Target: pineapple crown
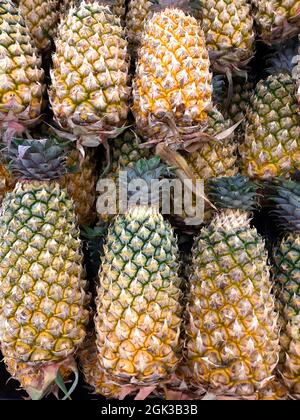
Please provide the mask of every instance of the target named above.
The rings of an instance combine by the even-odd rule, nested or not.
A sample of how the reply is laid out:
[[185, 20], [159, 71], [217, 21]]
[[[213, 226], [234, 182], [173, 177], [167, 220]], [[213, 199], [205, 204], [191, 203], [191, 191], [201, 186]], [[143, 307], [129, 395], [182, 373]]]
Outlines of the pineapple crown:
[[294, 57], [298, 54], [298, 39], [291, 39], [277, 47], [275, 47], [274, 52], [267, 57], [266, 63], [268, 67], [266, 71], [270, 74], [274, 74], [280, 72], [292, 74], [295, 65], [294, 61]]
[[257, 192], [259, 185], [249, 180], [249, 178], [238, 175], [237, 176], [225, 178], [216, 178], [209, 181], [208, 186], [209, 191], [208, 195], [211, 201], [220, 209], [238, 209], [246, 211], [250, 211], [255, 210], [258, 204], [258, 198], [259, 196]]
[[66, 152], [66, 143], [60, 143], [54, 136], [41, 139], [13, 139], [8, 147], [4, 151], [7, 161], [12, 172], [19, 180], [40, 180], [38, 181], [57, 179], [68, 172], [69, 172], [66, 166], [66, 161], [67, 157]]
[[157, 205], [160, 201], [161, 193], [160, 189], [153, 188], [153, 181], [159, 181], [172, 175], [172, 169], [168, 167], [162, 162], [158, 156], [148, 159], [141, 159], [136, 162], [134, 166], [125, 169], [127, 175], [126, 180], [121, 177], [120, 179], [121, 185], [127, 192], [128, 200], [135, 198], [135, 195], [138, 191], [140, 196], [139, 205]]
[[281, 179], [273, 180], [273, 183], [270, 188], [270, 193], [269, 197], [275, 207], [272, 212], [276, 217], [283, 230], [290, 233], [300, 233], [300, 183], [295, 181], [289, 181]]

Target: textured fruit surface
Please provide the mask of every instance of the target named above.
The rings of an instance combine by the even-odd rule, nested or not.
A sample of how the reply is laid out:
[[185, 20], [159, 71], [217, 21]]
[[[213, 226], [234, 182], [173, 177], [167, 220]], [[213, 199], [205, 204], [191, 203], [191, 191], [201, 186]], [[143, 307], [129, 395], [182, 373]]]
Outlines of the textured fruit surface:
[[[204, 143], [197, 151], [186, 155], [187, 162], [199, 180], [200, 179], [206, 180], [215, 177], [232, 176], [236, 175], [238, 171], [237, 158], [237, 145], [233, 140], [233, 133], [222, 140], [211, 140]], [[230, 128], [231, 124], [230, 120], [225, 120], [221, 113], [216, 109], [208, 114], [208, 120], [206, 133], [210, 135], [212, 138]]]
[[20, 12], [23, 17], [36, 46], [39, 50], [43, 50], [51, 46], [51, 39], [55, 34], [59, 18], [59, 0], [19, 0], [18, 2]]
[[125, 384], [146, 385], [154, 385], [163, 380], [167, 380], [175, 370], [180, 357], [179, 339], [181, 320], [180, 287], [177, 244], [171, 227], [155, 209], [146, 207], [134, 207], [123, 216], [116, 219], [114, 225], [110, 228], [104, 253], [103, 263], [100, 272], [100, 285], [98, 289], [96, 327], [98, 348], [100, 365], [112, 379], [116, 378]]
[[253, 95], [252, 95], [246, 117], [246, 129], [244, 142], [240, 147], [240, 151], [242, 158], [242, 164], [243, 170], [248, 176], [266, 179], [277, 176], [288, 176], [295, 168], [299, 169], [300, 161], [300, 120], [298, 110], [298, 105], [295, 95], [295, 83], [290, 75], [283, 73], [276, 75], [271, 75], [265, 80], [259, 82]]
[[79, 354], [80, 365], [82, 369], [85, 381], [89, 385], [93, 388], [94, 393], [104, 396], [107, 398], [114, 398], [118, 399], [122, 389], [120, 385], [118, 385], [112, 381], [111, 377], [105, 373], [103, 369], [100, 365], [98, 357], [98, 353], [96, 345], [96, 338], [94, 335], [87, 340], [86, 341], [82, 349], [80, 349]]
[[15, 182], [13, 178], [4, 164], [0, 163], [0, 204], [1, 204], [6, 193], [11, 191], [13, 189]]
[[152, 3], [146, 0], [130, 0], [128, 7], [128, 12], [126, 16], [126, 31], [128, 38], [131, 53], [136, 54], [140, 45], [144, 29], [144, 25], [147, 19], [150, 14]]
[[21, 123], [25, 123], [40, 116], [42, 103], [43, 87], [43, 70], [41, 70], [41, 61], [34, 46], [28, 29], [23, 19], [18, 13], [16, 6], [9, 0], [7, 1], [0, 1], [0, 51], [1, 63], [0, 86], [0, 121], [17, 121]]
[[253, 53], [255, 36], [253, 25], [253, 19], [250, 10], [250, 6], [246, 0], [206, 0], [201, 2], [200, 15], [201, 26], [205, 34], [206, 42], [212, 61], [212, 65], [216, 61], [218, 71], [224, 72], [228, 66], [233, 68], [235, 67], [239, 68], [252, 57]]
[[278, 307], [280, 314], [280, 320], [281, 334], [280, 341], [282, 353], [279, 369], [287, 386], [291, 394], [296, 395], [300, 398], [300, 235], [293, 235], [291, 234], [282, 240], [282, 241], [275, 251], [274, 258], [274, 276]]
[[208, 54], [205, 46], [204, 35], [197, 21], [180, 10], [176, 9], [167, 9], [153, 15], [146, 25], [139, 54], [138, 65], [133, 89], [134, 99], [133, 111], [138, 129], [143, 136], [150, 139], [178, 142], [185, 133], [199, 129], [207, 119], [207, 110], [210, 106], [212, 93]]
[[270, 379], [278, 361], [278, 338], [277, 317], [274, 308], [274, 300], [270, 292], [271, 286], [267, 261], [268, 257], [262, 240], [255, 229], [250, 227], [249, 214], [243, 211], [229, 209], [217, 214], [210, 224], [204, 228], [196, 241], [193, 253], [193, 269], [190, 281], [187, 312], [188, 319], [187, 330], [186, 358], [191, 384], [197, 387], [204, 385], [218, 394], [251, 395], [265, 386]]
[[118, 132], [117, 128], [123, 125], [126, 121], [129, 106], [128, 102], [130, 93], [128, 71], [127, 42], [119, 18], [111, 12], [109, 7], [99, 4], [95, 1], [88, 3], [83, 1], [77, 6], [70, 9], [65, 19], [60, 24], [56, 41], [56, 52], [53, 57], [52, 86], [50, 90], [50, 100], [56, 120], [62, 128], [71, 131], [75, 134], [81, 136], [83, 143], [94, 146], [98, 145], [101, 140], [99, 136], [109, 137], [114, 135]]
[[95, 156], [93, 151], [87, 150], [81, 163], [80, 160], [80, 152], [75, 151], [68, 157], [67, 164], [69, 166], [77, 166], [76, 173], [72, 173], [64, 176], [60, 182], [61, 186], [66, 189], [69, 195], [73, 200], [75, 205], [75, 209], [78, 219], [79, 226], [90, 225], [95, 219], [96, 215], [95, 211], [96, 191], [97, 173]]
[[82, 272], [79, 233], [75, 223], [73, 203], [66, 196], [57, 183], [34, 182], [18, 183], [12, 193], [7, 194], [3, 202], [0, 220], [1, 243], [0, 250], [0, 339], [5, 355], [21, 362], [38, 363], [60, 361], [73, 354], [84, 338], [88, 314], [83, 305], [85, 295], [83, 289], [84, 283], [81, 279]]
[[251, 0], [253, 7], [253, 14], [258, 27], [258, 34], [266, 43], [270, 44], [284, 41], [285, 39], [290, 38], [296, 35], [300, 32], [300, 0], [282, 0], [284, 1], [272, 0], [265, 1], [257, 0]]

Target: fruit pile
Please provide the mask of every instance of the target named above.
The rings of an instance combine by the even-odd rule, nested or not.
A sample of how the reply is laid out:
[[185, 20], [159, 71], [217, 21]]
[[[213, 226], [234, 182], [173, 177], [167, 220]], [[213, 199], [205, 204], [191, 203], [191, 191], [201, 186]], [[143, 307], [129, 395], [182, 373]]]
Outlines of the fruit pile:
[[[224, 399], [277, 400], [300, 399], [300, 53], [300, 0], [0, 0], [0, 204], [0, 347], [2, 354], [0, 382], [5, 384], [4, 366], [16, 387], [37, 400], [52, 394], [62, 399], [70, 398], [80, 379], [93, 393], [108, 398], [158, 398], [179, 400]], [[197, 181], [203, 181], [204, 218], [193, 225], [188, 210], [163, 212], [163, 192], [150, 189], [154, 181], [190, 181], [192, 202], [198, 199]], [[114, 207], [104, 206], [103, 179], [117, 185]], [[143, 183], [139, 201], [134, 200], [134, 191], [122, 184], [124, 172], [128, 181]], [[120, 211], [120, 187], [128, 193], [125, 211]]]

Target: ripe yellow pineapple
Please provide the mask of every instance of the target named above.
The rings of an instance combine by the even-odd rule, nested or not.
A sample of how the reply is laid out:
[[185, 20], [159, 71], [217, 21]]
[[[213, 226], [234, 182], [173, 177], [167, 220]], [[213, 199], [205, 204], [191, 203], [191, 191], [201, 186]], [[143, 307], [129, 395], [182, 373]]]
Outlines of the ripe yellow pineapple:
[[255, 36], [253, 24], [253, 19], [251, 15], [251, 8], [247, 0], [201, 0], [199, 8], [199, 17], [202, 29], [204, 30], [207, 46], [214, 71], [228, 74], [235, 73], [239, 74], [246, 66], [254, 54], [254, 48]]
[[246, 125], [244, 142], [240, 146], [243, 172], [248, 176], [263, 179], [279, 176], [289, 177], [291, 172], [300, 168], [300, 120], [297, 100], [295, 95], [296, 85], [292, 75], [293, 63], [293, 57], [296, 50], [294, 45], [289, 43], [276, 53], [270, 61], [270, 76], [258, 83], [252, 96], [246, 114]]
[[220, 395], [249, 396], [266, 387], [272, 379], [273, 372], [278, 362], [279, 350], [279, 332], [274, 299], [272, 295], [267, 253], [264, 242], [255, 229], [250, 224], [252, 211], [257, 199], [256, 186], [241, 176], [216, 179], [210, 182], [210, 197], [221, 211], [201, 232], [194, 245], [187, 310], [185, 362], [188, 372], [186, 379], [195, 388], [207, 388], [213, 393]]
[[[211, 78], [208, 54], [205, 45], [204, 35], [199, 24], [195, 19], [176, 7], [176, 1], [169, 1], [167, 8], [154, 13], [150, 20], [146, 23], [138, 58], [137, 69], [133, 89], [134, 104], [133, 109], [137, 127], [141, 135], [153, 143], [164, 142], [175, 147], [198, 140], [207, 121], [207, 113], [210, 108], [212, 96]], [[157, 3], [164, 3], [164, 0]]]
[[59, 19], [59, 0], [15, 0], [19, 7], [20, 12], [23, 17], [33, 39], [36, 47], [40, 50], [45, 50], [51, 47], [51, 41], [56, 32]]
[[78, 137], [83, 144], [89, 146], [95, 146], [119, 134], [119, 130], [126, 122], [129, 106], [130, 89], [129, 87], [127, 43], [124, 30], [121, 25], [120, 20], [104, 2], [93, 1], [89, 2], [84, 0], [69, 9], [68, 13], [59, 26], [56, 42], [56, 51], [53, 57], [53, 68], [51, 74], [52, 84], [49, 94], [51, 103], [55, 118], [60, 127]]
[[251, 0], [253, 7], [253, 13], [258, 29], [258, 34], [264, 42], [268, 44], [279, 43], [298, 34], [300, 31], [300, 0], [290, 0], [286, 1], [272, 0], [265, 1], [257, 0]]
[[67, 190], [69, 195], [74, 201], [76, 213], [78, 218], [78, 222], [80, 226], [93, 224], [96, 216], [95, 207], [96, 198], [97, 166], [94, 150], [85, 150], [84, 158], [81, 158], [79, 151], [73, 151], [68, 157], [67, 166], [77, 166], [77, 169], [75, 173], [69, 173], [62, 178], [60, 182], [61, 186]]
[[[179, 339], [181, 322], [181, 299], [177, 242], [170, 224], [164, 220], [158, 209], [159, 195], [152, 195], [153, 202], [149, 203], [149, 192], [144, 189], [145, 194], [139, 204], [131, 204], [125, 214], [118, 216], [109, 230], [99, 275], [100, 279], [96, 304], [97, 308], [96, 325], [98, 356], [99, 364], [112, 381], [116, 381], [124, 386], [146, 387], [155, 388], [158, 384], [169, 380], [176, 368], [180, 357]], [[144, 180], [149, 188], [152, 178], [163, 177], [166, 169], [156, 157], [149, 160], [140, 160], [133, 168], [128, 170], [128, 181], [139, 179]]]
[[0, 1], [0, 65], [1, 69], [0, 78], [0, 129], [3, 134], [7, 134], [1, 139], [11, 138], [17, 132], [23, 131], [25, 127], [33, 123], [41, 114], [43, 91], [43, 81], [44, 73], [41, 67], [41, 60], [34, 45], [27, 27], [16, 6], [9, 0], [4, 1]]
[[300, 186], [299, 182], [281, 180], [275, 184], [272, 199], [275, 205], [275, 214], [276, 214], [285, 234], [278, 245], [274, 250], [274, 278], [278, 309], [280, 313], [280, 320], [281, 334], [280, 338], [281, 350], [281, 358], [279, 366], [279, 371], [289, 391], [289, 393], [298, 399], [300, 398], [300, 283], [299, 279], [300, 265], [300, 228], [299, 219], [300, 197]]
[[33, 399], [38, 399], [50, 391], [54, 382], [63, 388], [60, 378], [71, 371], [77, 372], [73, 356], [85, 338], [85, 326], [88, 320], [88, 312], [85, 308], [86, 303], [85, 284], [83, 277], [81, 247], [73, 202], [68, 197], [57, 181], [65, 171], [65, 157], [61, 146], [52, 139], [13, 140], [9, 149], [9, 156], [12, 161], [13, 172], [18, 178], [18, 182], [12, 192], [7, 194], [3, 201], [0, 216], [0, 343], [7, 367], [13, 377], [19, 381]]

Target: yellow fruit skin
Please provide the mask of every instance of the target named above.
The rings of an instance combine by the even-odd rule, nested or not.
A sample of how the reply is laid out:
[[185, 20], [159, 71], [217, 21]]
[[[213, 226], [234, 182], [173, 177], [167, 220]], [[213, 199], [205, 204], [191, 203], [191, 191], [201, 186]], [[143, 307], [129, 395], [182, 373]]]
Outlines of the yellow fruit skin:
[[298, 112], [298, 105], [295, 95], [295, 83], [290, 75], [283, 73], [279, 73], [259, 82], [250, 100], [250, 105], [247, 110], [246, 117], [245, 141], [240, 145], [241, 163], [244, 174], [252, 178], [267, 179], [278, 176], [289, 177], [291, 173], [296, 169], [300, 169], [300, 120]]
[[36, 46], [40, 50], [45, 50], [51, 48], [51, 40], [56, 32], [59, 19], [59, 0], [18, 0], [19, 8], [20, 12], [23, 17]]
[[192, 17], [177, 9], [168, 9], [155, 13], [145, 26], [139, 54], [137, 70], [133, 87], [133, 94], [134, 100], [133, 111], [138, 129], [141, 135], [148, 139], [170, 143], [180, 143], [187, 136], [190, 140], [191, 135], [200, 132], [207, 119], [207, 112], [211, 105], [212, 92], [208, 53], [205, 46], [204, 35], [197, 21]]
[[300, 238], [300, 234], [295, 233], [286, 236], [274, 251], [274, 279], [278, 310], [280, 314], [280, 321], [281, 333], [280, 337], [281, 351], [281, 358], [279, 366], [279, 371], [283, 380], [289, 391], [289, 394], [299, 399], [300, 397], [300, 299], [299, 276]]
[[120, 395], [122, 390], [121, 386], [112, 381], [111, 377], [104, 372], [99, 362], [98, 357], [98, 353], [96, 345], [96, 338], [94, 334], [85, 341], [83, 348], [79, 352], [79, 357], [80, 363], [86, 383], [91, 386], [96, 394], [104, 396], [111, 399], [113, 398], [118, 399]]
[[251, 0], [253, 7], [253, 15], [257, 24], [258, 30], [258, 34], [265, 43], [270, 44], [279, 43], [284, 41], [289, 38], [292, 38], [300, 32], [300, 0], [285, 0], [281, 1], [275, 0], [262, 1], [258, 0]]
[[4, 164], [0, 163], [0, 206], [6, 193], [11, 191], [14, 187], [15, 183], [15, 181]]
[[[85, 338], [85, 328], [90, 314], [86, 311], [87, 299], [83, 277], [82, 259], [78, 228], [75, 223], [75, 217], [73, 203], [57, 182], [36, 181], [18, 182], [12, 193], [7, 194], [3, 200], [0, 218], [0, 339], [2, 351], [16, 378], [20, 380], [22, 386], [26, 382], [29, 394], [33, 393], [38, 378], [54, 377], [61, 365], [73, 366], [72, 357]], [[40, 389], [35, 391], [43, 395], [47, 388], [47, 383], [42, 383]], [[28, 387], [29, 376], [32, 375], [33, 383]], [[23, 369], [14, 368], [15, 364]], [[13, 358], [14, 364], [8, 361]]]
[[126, 31], [129, 43], [130, 50], [131, 54], [135, 57], [139, 48], [141, 41], [144, 29], [144, 25], [150, 15], [151, 8], [152, 4], [150, 1], [138, 0], [130, 0], [128, 7], [128, 12], [126, 16]]
[[232, 1], [224, 0], [206, 0], [201, 2], [200, 17], [201, 26], [204, 31], [207, 45], [214, 70], [218, 72], [224, 73], [229, 70], [234, 73], [238, 69], [246, 68], [245, 67], [254, 54], [254, 48], [255, 36], [250, 6], [246, 0], [236, 0]]
[[175, 238], [170, 225], [163, 218], [156, 209], [141, 206], [132, 208], [123, 216], [117, 218], [109, 231], [102, 264], [99, 275], [100, 279], [97, 300], [97, 315], [95, 321], [99, 362], [103, 370], [114, 380], [123, 385], [144, 386], [153, 386], [169, 380], [179, 361], [180, 355], [179, 339], [181, 322], [180, 281], [178, 274], [178, 252]]
[[51, 74], [52, 84], [49, 94], [51, 105], [57, 122], [61, 128], [74, 134], [85, 146], [97, 146], [104, 141], [119, 134], [118, 128], [122, 127], [126, 122], [129, 106], [130, 91], [129, 82], [129, 61], [127, 51], [127, 41], [119, 18], [113, 14], [108, 6], [104, 6], [95, 1], [89, 3], [82, 1], [78, 6], [70, 8], [65, 18], [60, 24], [56, 41], [56, 51], [53, 57], [53, 68]]
[[279, 351], [279, 336], [274, 299], [270, 293], [271, 285], [264, 242], [250, 225], [249, 213], [243, 211], [227, 209], [216, 215], [210, 224], [204, 228], [195, 243], [187, 309], [186, 346], [185, 358], [188, 371], [185, 379], [196, 389], [205, 387], [215, 394], [222, 395], [252, 395], [267, 385], [271, 381], [273, 373], [278, 361]]
[[8, 134], [18, 131], [22, 131], [24, 125], [30, 125], [41, 115], [42, 105], [44, 72], [41, 68], [41, 60], [31, 38], [30, 33], [16, 7], [10, 0], [0, 2], [0, 51], [1, 63], [0, 86], [0, 122], [2, 130], [7, 130]]

